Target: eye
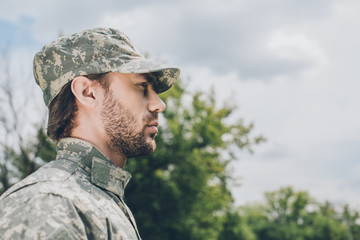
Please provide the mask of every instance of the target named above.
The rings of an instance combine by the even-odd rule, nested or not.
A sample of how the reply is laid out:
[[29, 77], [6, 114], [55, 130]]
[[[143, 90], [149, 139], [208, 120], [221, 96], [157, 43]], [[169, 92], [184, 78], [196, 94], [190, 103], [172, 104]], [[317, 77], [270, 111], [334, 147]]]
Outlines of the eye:
[[142, 82], [138, 84], [138, 85], [144, 89], [144, 95], [146, 95], [148, 90], [149, 83], [147, 82]]
[[145, 88], [149, 87], [148, 86], [148, 82], [142, 82], [140, 83], [139, 84], [139, 85]]

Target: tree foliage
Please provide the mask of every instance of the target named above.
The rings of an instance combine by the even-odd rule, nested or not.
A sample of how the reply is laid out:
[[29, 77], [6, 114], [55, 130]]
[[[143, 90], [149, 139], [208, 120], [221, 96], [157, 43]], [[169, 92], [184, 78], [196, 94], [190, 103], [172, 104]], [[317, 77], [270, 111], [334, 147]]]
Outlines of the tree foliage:
[[328, 202], [320, 203], [311, 198], [307, 192], [301, 191], [296, 192], [290, 187], [285, 187], [277, 191], [265, 193], [265, 204], [250, 205], [241, 207], [238, 214], [245, 218], [248, 225], [257, 237], [257, 239], [266, 240], [333, 240], [360, 239], [359, 231], [359, 213], [355, 210], [350, 210], [348, 206], [344, 206], [339, 209]]

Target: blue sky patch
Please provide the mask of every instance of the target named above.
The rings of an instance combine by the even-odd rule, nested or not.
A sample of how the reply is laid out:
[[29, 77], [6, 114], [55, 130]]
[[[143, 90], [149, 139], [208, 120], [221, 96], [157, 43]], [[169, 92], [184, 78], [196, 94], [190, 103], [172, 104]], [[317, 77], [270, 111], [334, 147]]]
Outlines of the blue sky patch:
[[6, 49], [10, 49], [18, 47], [24, 47], [31, 48], [40, 46], [41, 44], [34, 39], [32, 33], [32, 27], [35, 19], [26, 16], [22, 16], [16, 23], [0, 20], [0, 30], [1, 34], [0, 39], [0, 50]]

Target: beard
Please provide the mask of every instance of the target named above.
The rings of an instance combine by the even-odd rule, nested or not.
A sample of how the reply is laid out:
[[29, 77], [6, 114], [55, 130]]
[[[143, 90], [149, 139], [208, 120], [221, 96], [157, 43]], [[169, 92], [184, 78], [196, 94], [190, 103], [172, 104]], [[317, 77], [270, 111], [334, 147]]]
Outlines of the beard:
[[[145, 135], [144, 130], [136, 131], [136, 127], [140, 124], [137, 121], [135, 116], [118, 101], [114, 97], [112, 90], [107, 90], [104, 101], [104, 108], [101, 114], [101, 116], [108, 139], [107, 140], [113, 151], [117, 153], [126, 155], [128, 157], [132, 157], [142, 155], [149, 155], [155, 150], [156, 144], [154, 140], [156, 134]], [[143, 119], [145, 124], [153, 120], [157, 119], [157, 113], [153, 113], [149, 112]]]

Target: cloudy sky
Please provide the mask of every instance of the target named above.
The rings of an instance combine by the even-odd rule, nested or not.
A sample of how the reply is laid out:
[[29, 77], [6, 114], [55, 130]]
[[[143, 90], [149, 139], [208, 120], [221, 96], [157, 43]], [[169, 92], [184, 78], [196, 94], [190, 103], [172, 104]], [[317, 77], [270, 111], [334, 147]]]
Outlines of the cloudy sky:
[[59, 33], [70, 34], [84, 29], [101, 26], [114, 27], [123, 30], [141, 51], [148, 52], [154, 58], [178, 65], [182, 70], [182, 76], [189, 80], [191, 88], [207, 90], [214, 85], [218, 99], [226, 100], [232, 95], [238, 106], [237, 116], [255, 124], [254, 134], [263, 134], [269, 141], [254, 149], [254, 154], [241, 153], [237, 162], [232, 165], [234, 175], [242, 178], [242, 186], [232, 189], [238, 204], [264, 199], [262, 193], [290, 185], [299, 190], [306, 190], [319, 200], [329, 200], [339, 203], [348, 203], [360, 208], [360, 80], [360, 46], [360, 2], [356, 0], [255, 0], [183, 0], [175, 1], [155, 0], [121, 1], [117, 0], [90, 1], [59, 0], [49, 1], [1, 0], [0, 17], [0, 48], [7, 50], [18, 67], [31, 73], [33, 54], [48, 42], [54, 40]]

